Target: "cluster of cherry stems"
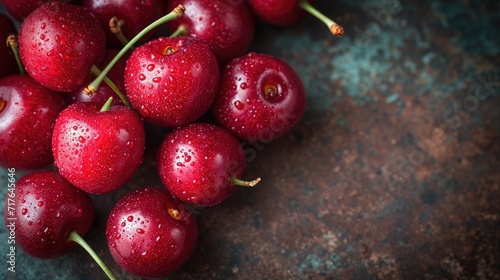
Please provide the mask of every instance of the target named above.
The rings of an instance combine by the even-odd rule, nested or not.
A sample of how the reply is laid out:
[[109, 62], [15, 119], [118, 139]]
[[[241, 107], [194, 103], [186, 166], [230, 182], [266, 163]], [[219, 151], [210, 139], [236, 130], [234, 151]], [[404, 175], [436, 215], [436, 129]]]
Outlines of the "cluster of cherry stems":
[[[342, 36], [343, 28], [316, 10], [306, 1], [255, 0], [243, 1], [182, 0], [118, 1], [83, 0], [80, 6], [57, 2], [0, 0], [10, 15], [22, 22], [18, 37], [10, 19], [0, 13], [0, 36], [5, 36], [10, 47], [0, 49], [1, 68], [0, 75], [0, 167], [22, 170], [37, 170], [21, 178], [15, 190], [16, 245], [31, 256], [42, 258], [54, 258], [65, 254], [77, 243], [83, 246], [101, 267], [110, 279], [114, 279], [112, 273], [81, 237], [90, 229], [95, 214], [89, 194], [106, 194], [128, 183], [142, 163], [145, 146], [144, 122], [175, 129], [165, 136], [157, 152], [157, 167], [162, 182], [168, 191], [157, 188], [142, 188], [126, 195], [115, 205], [109, 216], [106, 227], [106, 237], [111, 256], [126, 272], [142, 277], [162, 277], [178, 269], [188, 260], [194, 249], [198, 235], [196, 221], [186, 204], [201, 207], [214, 206], [232, 195], [238, 186], [253, 186], [261, 180], [242, 181], [247, 160], [239, 141], [269, 142], [289, 132], [304, 114], [306, 97], [301, 80], [287, 63], [270, 55], [247, 52], [254, 36], [254, 15], [273, 25], [287, 26], [296, 22], [308, 11], [324, 22], [335, 35]], [[173, 33], [170, 37], [155, 38], [154, 28], [166, 23]], [[214, 123], [199, 121], [208, 114], [212, 116]], [[52, 164], [57, 168], [40, 170]]]

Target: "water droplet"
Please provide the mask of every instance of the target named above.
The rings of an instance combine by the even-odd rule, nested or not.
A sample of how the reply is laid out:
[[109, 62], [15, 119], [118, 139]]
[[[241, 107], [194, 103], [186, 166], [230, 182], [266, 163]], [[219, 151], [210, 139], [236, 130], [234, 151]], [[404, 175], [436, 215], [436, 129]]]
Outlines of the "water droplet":
[[248, 84], [245, 82], [244, 82], [240, 84], [240, 88], [244, 90], [248, 88]]
[[184, 158], [185, 163], [186, 162], [189, 162], [191, 160], [191, 156], [187, 154], [186, 154]]
[[147, 77], [143, 74], [140, 74], [139, 76], [139, 80], [144, 81], [146, 78]]
[[121, 224], [122, 227], [125, 227], [126, 225], [125, 221], [124, 223], [123, 221]]
[[62, 212], [58, 212], [56, 216], [56, 218], [63, 218], [63, 216], [64, 216]]
[[115, 239], [120, 239], [121, 238], [121, 234], [119, 232], [117, 235], [116, 233]]
[[155, 69], [155, 65], [154, 64], [150, 64], [147, 66], [147, 70], [149, 71], [153, 71]]
[[127, 217], [127, 221], [131, 222], [135, 219], [134, 218], [132, 215]]
[[239, 101], [235, 101], [234, 104], [234, 105], [238, 110], [242, 110], [244, 108], [244, 104], [243, 103]]
[[38, 201], [38, 206], [41, 207], [45, 204], [41, 201], [39, 203]]
[[42, 30], [46, 28], [46, 24], [44, 21], [41, 25], [41, 28]]
[[45, 40], [46, 37], [45, 34], [41, 34], [40, 37], [41, 40]]
[[22, 215], [26, 215], [28, 210], [29, 209], [23, 208], [22, 211]]
[[162, 79], [161, 77], [156, 77], [151, 80], [156, 83], [160, 83]]
[[136, 232], [140, 234], [144, 234], [145, 232], [143, 229], [139, 228], [138, 229], [137, 227]]
[[55, 51], [53, 50], [49, 50], [51, 51], [47, 52], [47, 56], [50, 56], [48, 57], [53, 56], [55, 55]]
[[87, 142], [86, 141], [85, 137], [81, 136], [79, 136], [78, 139], [79, 142], [83, 144], [83, 143]]
[[177, 162], [176, 165], [180, 167], [185, 167], [185, 165], [183, 163], [179, 162]]

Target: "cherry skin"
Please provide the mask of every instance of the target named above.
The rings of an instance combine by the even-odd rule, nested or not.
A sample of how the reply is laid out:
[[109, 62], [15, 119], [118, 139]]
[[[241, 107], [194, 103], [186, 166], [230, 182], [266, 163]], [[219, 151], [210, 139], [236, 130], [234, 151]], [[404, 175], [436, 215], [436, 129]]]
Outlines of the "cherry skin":
[[95, 16], [82, 7], [56, 2], [51, 2], [41, 6], [28, 16], [21, 26], [19, 35], [20, 55], [27, 72], [38, 82], [44, 86], [55, 91], [64, 92], [72, 92], [82, 86], [92, 66], [99, 63], [104, 56], [106, 43], [104, 33]]
[[41, 168], [48, 165], [54, 161], [51, 149], [52, 130], [59, 113], [66, 107], [63, 97], [59, 94], [48, 89], [38, 84], [30, 77], [26, 75], [12, 75], [0, 79], [0, 166], [5, 168], [28, 169], [32, 170]]
[[164, 190], [149, 188], [143, 188], [130, 193], [121, 199], [114, 207], [109, 216], [106, 227], [106, 236], [109, 249], [113, 258], [126, 271], [140, 277], [162, 277], [178, 269], [187, 262], [195, 247], [198, 235], [197, 221], [189, 210]]
[[100, 112], [101, 104], [89, 102], [90, 103], [76, 103], [71, 105], [61, 113], [54, 127], [52, 142], [55, 164], [59, 169], [60, 174], [75, 186], [89, 193], [100, 194], [112, 191], [127, 183], [141, 164], [145, 145], [145, 133], [143, 124], [138, 115], [130, 108], [123, 106], [113, 106], [107, 111]]
[[173, 127], [182, 126], [193, 122], [207, 111], [213, 102], [218, 89], [220, 76], [218, 64], [215, 56], [207, 45], [196, 38], [184, 37], [180, 38], [161, 38], [149, 42], [137, 48], [127, 61], [125, 72], [125, 84], [127, 96], [133, 106], [147, 122], [166, 127]]
[[[0, 44], [0, 60], [2, 64], [2, 67], [0, 67], [0, 78], [5, 76], [19, 73], [19, 69], [18, 69], [14, 55], [13, 55], [11, 47], [4, 44]], [[0, 36], [1, 42], [4, 42], [11, 33], [16, 33], [15, 27], [11, 20], [6, 16], [0, 13]]]
[[[106, 35], [107, 42], [109, 46], [118, 47], [122, 47], [122, 44], [110, 30], [109, 26], [109, 22], [111, 18], [116, 16], [118, 19], [123, 20], [125, 24], [121, 29], [126, 38], [131, 39], [148, 25], [164, 15], [164, 11], [165, 1], [161, 0], [132, 1], [112, 0], [83, 0], [81, 5], [85, 7], [97, 17]], [[153, 36], [155, 32], [151, 32], [140, 40], [140, 42], [145, 42]]]
[[170, 10], [181, 3], [186, 9], [184, 16], [167, 24], [171, 30], [177, 29], [181, 23], [186, 27], [189, 35], [200, 39], [209, 44], [212, 50], [217, 57], [221, 66], [225, 64], [233, 58], [243, 55], [248, 49], [253, 39], [255, 30], [255, 25], [253, 15], [246, 1], [208, 0], [176, 0], [168, 2], [167, 9]]
[[[22, 21], [37, 8], [43, 4], [53, 0], [25, 0], [21, 1], [17, 0], [0, 0], [0, 1], [4, 6], [5, 10], [11, 15], [19, 21], [23, 22]], [[59, 0], [59, 2], [70, 3], [76, 1], [68, 0]]]
[[232, 60], [224, 70], [222, 74], [220, 91], [213, 106], [213, 113], [217, 122], [241, 139], [249, 141], [269, 142], [287, 133], [301, 118], [305, 110], [305, 104], [306, 100], [304, 87], [299, 77], [293, 69], [285, 62], [269, 55], [255, 53], [251, 53]]
[[[53, 171], [38, 171], [22, 177], [17, 183], [14, 197], [8, 192], [5, 204], [5, 222], [7, 226], [14, 220], [10, 218], [15, 218], [16, 245], [29, 255], [39, 258], [54, 258], [64, 255], [77, 243], [68, 240], [70, 233], [75, 230], [80, 236], [85, 235], [90, 228], [94, 217], [94, 209], [89, 195], [73, 186], [69, 182]], [[9, 199], [16, 199], [14, 206], [15, 212], [13, 216], [7, 207]]]
[[166, 136], [159, 148], [157, 156], [157, 165], [162, 183], [177, 198], [186, 203], [201, 206], [212, 206], [220, 203], [232, 195], [237, 187], [231, 183], [232, 178], [240, 178], [243, 174], [246, 165], [246, 161], [243, 150], [238, 140], [226, 130], [216, 125], [204, 123], [196, 123], [178, 129]]
[[[69, 105], [78, 102], [95, 102], [102, 105], [111, 97], [113, 97], [113, 105], [124, 105], [120, 98], [118, 98], [114, 90], [105, 83], [104, 82], [92, 96], [83, 93], [83, 89], [96, 77], [94, 74], [89, 74], [82, 87], [67, 95], [66, 99]], [[106, 76], [115, 83], [119, 90], [123, 93], [125, 92], [124, 79], [124, 74], [126, 62], [128, 56], [123, 56], [114, 66]], [[115, 56], [120, 51], [116, 49], [107, 49], [104, 58], [98, 66], [101, 71]]]
[[293, 24], [302, 18], [306, 13], [299, 5], [300, 0], [248, 0], [249, 4], [252, 8], [258, 17], [271, 24], [278, 26], [289, 26]]

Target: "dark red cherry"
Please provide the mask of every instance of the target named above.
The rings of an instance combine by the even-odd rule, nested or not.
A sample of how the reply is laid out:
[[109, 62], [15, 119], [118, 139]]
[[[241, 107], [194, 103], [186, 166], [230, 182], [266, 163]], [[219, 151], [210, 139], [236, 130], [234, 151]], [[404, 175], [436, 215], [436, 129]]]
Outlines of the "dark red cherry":
[[0, 166], [5, 168], [28, 169], [38, 169], [48, 165], [53, 162], [51, 147], [52, 132], [55, 121], [59, 114], [65, 107], [65, 103], [61, 95], [46, 88], [35, 82], [32, 78], [27, 75], [12, 75], [0, 79]]
[[[132, 38], [141, 31], [148, 25], [159, 18], [164, 15], [165, 7], [165, 1], [161, 0], [129, 1], [117, 0], [83, 0], [81, 5], [87, 8], [98, 18], [101, 25], [106, 34], [107, 42], [109, 46], [118, 47], [122, 47], [123, 45], [110, 30], [109, 25], [110, 19], [116, 16], [118, 19], [123, 20], [124, 24], [121, 29], [125, 37], [130, 40]], [[151, 38], [155, 33], [150, 32], [139, 41], [144, 42]]]
[[[21, 0], [23, 1], [15, 0], [0, 0], [4, 7], [7, 12], [19, 21], [23, 21], [27, 16], [40, 6], [50, 1], [55, 1], [53, 0]], [[70, 0], [57, 0], [60, 2], [66, 3], [70, 2], [77, 2]]]
[[[92, 74], [89, 74], [82, 87], [67, 95], [68, 104], [72, 104], [78, 102], [95, 102], [102, 105], [111, 97], [113, 97], [113, 105], [123, 105], [123, 103], [112, 88], [105, 83], [104, 82], [92, 96], [83, 93], [84, 88], [95, 79], [96, 75]], [[125, 67], [128, 56], [122, 56], [106, 76], [115, 84], [122, 93], [125, 93], [124, 76]], [[120, 51], [116, 49], [107, 49], [104, 58], [98, 66], [101, 71], [115, 56]]]
[[94, 216], [94, 209], [89, 195], [73, 186], [67, 181], [53, 171], [38, 171], [22, 177], [16, 184], [15, 193], [7, 193], [5, 204], [5, 223], [7, 227], [15, 222], [15, 244], [28, 254], [38, 258], [55, 258], [67, 253], [76, 243], [67, 239], [73, 230], [81, 236], [85, 235], [91, 226]]
[[106, 43], [104, 33], [96, 18], [86, 8], [57, 2], [51, 2], [41, 6], [31, 13], [22, 24], [19, 35], [20, 55], [27, 72], [38, 82], [49, 89], [61, 92], [73, 92], [83, 85], [84, 81], [94, 64], [98, 64], [104, 55]]
[[163, 190], [150, 188], [145, 188], [134, 191], [122, 198], [115, 206], [109, 216], [106, 227], [106, 236], [109, 249], [116, 262], [126, 271], [137, 276], [150, 278], [163, 277], [181, 267], [189, 259], [196, 245], [198, 230], [195, 218], [188, 209]]
[[306, 97], [303, 85], [299, 77], [293, 69], [285, 62], [269, 55], [255, 53], [251, 53], [231, 61], [224, 70], [222, 74], [220, 91], [213, 106], [213, 113], [217, 122], [243, 140], [263, 142], [269, 142], [287, 133], [301, 118], [305, 110]]
[[108, 110], [100, 111], [102, 104], [92, 103], [75, 103], [63, 111], [57, 120], [54, 128], [52, 141], [55, 164], [59, 169], [60, 174], [75, 186], [89, 193], [100, 194], [112, 191], [127, 183], [141, 164], [145, 145], [145, 133], [143, 124], [138, 115], [130, 108], [123, 106], [113, 106]]
[[238, 179], [243, 175], [246, 165], [246, 161], [243, 150], [238, 140], [226, 130], [216, 125], [203, 123], [196, 123], [177, 129], [165, 137], [159, 149], [157, 156], [157, 165], [162, 182], [169, 191], [177, 198], [186, 203], [201, 206], [212, 206], [220, 203], [232, 195], [236, 189], [238, 185], [255, 185], [260, 179], [246, 184]]
[[167, 23], [171, 30], [177, 29], [181, 23], [185, 26], [190, 36], [200, 39], [209, 44], [212, 50], [217, 57], [221, 66], [225, 64], [231, 59], [244, 54], [248, 49], [253, 39], [255, 26], [253, 15], [246, 1], [208, 0], [176, 0], [168, 2], [167, 9], [170, 10], [181, 3], [186, 9], [184, 16], [174, 21]]
[[161, 38], [149, 42], [135, 49], [127, 62], [125, 73], [125, 85], [128, 98], [133, 106], [145, 120], [151, 123], [167, 127], [175, 127], [189, 124], [201, 116], [210, 108], [218, 89], [220, 76], [218, 64], [215, 56], [206, 44], [196, 38], [183, 37], [179, 38]]
[[11, 20], [6, 16], [0, 13], [0, 60], [2, 65], [0, 68], [0, 78], [9, 75], [15, 74], [19, 74], [19, 70], [17, 66], [15, 58], [12, 51], [11, 47], [4, 44], [10, 34], [16, 33], [15, 27]]

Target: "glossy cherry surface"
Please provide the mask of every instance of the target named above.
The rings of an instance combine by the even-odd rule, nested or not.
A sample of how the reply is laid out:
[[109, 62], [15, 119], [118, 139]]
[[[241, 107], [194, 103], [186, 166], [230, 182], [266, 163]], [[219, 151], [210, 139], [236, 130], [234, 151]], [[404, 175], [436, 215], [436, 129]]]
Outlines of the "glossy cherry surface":
[[28, 16], [21, 26], [19, 35], [20, 55], [27, 72], [39, 83], [50, 89], [61, 92], [71, 92], [77, 90], [83, 83], [92, 66], [99, 63], [104, 56], [106, 43], [104, 33], [97, 19], [85, 8], [78, 6], [56, 2], [51, 2], [41, 6]]
[[149, 188], [143, 188], [130, 193], [121, 199], [114, 207], [109, 216], [106, 227], [106, 236], [109, 249], [116, 262], [126, 271], [138, 276], [151, 278], [165, 276], [181, 267], [190, 257], [195, 247], [198, 235], [197, 221], [189, 210], [164, 190]]
[[[36, 9], [40, 6], [46, 3], [55, 0], [21, 0], [23, 1], [15, 0], [0, 0], [4, 7], [9, 13], [11, 15], [19, 21], [23, 21], [30, 14]], [[71, 0], [58, 0], [58, 2], [66, 3], [70, 2], [76, 2]]]
[[130, 180], [142, 161], [145, 144], [145, 134], [143, 124], [138, 115], [130, 108], [123, 106], [112, 106], [108, 111], [100, 112], [102, 104], [92, 103], [76, 103], [71, 105], [61, 113], [55, 124], [52, 141], [55, 164], [59, 169], [60, 174], [78, 188], [90, 193], [101, 194], [115, 190]]
[[53, 258], [61, 256], [70, 250], [76, 244], [68, 240], [69, 234], [75, 230], [80, 236], [84, 236], [91, 226], [94, 216], [94, 209], [89, 195], [73, 186], [69, 182], [53, 171], [37, 171], [21, 178], [16, 185], [14, 198], [7, 195], [5, 206], [10, 204], [8, 199], [15, 199], [15, 213], [14, 217], [6, 206], [5, 211], [5, 224], [9, 225], [13, 220], [8, 218], [15, 217], [16, 245], [29, 255], [39, 258]]
[[35, 82], [32, 78], [27, 75], [12, 75], [0, 79], [0, 166], [5, 168], [28, 169], [38, 169], [48, 165], [53, 162], [51, 147], [52, 132], [55, 121], [59, 114], [66, 106], [63, 97], [59, 94], [48, 89]]
[[167, 127], [175, 127], [185, 125], [193, 122], [207, 111], [213, 102], [218, 89], [220, 76], [218, 64], [215, 56], [207, 45], [196, 38], [183, 37], [181, 38], [160, 38], [149, 42], [135, 49], [127, 62], [125, 73], [125, 84], [127, 95], [132, 105], [145, 120], [154, 124]]
[[209, 44], [212, 50], [217, 57], [221, 65], [223, 65], [233, 58], [244, 54], [248, 49], [254, 37], [255, 27], [254, 19], [251, 11], [246, 1], [208, 0], [175, 0], [169, 2], [167, 10], [171, 10], [179, 4], [182, 4], [186, 9], [184, 16], [175, 21], [168, 22], [169, 27], [174, 30], [181, 24], [185, 25], [190, 36], [200, 39]]
[[217, 122], [243, 140], [263, 142], [269, 142], [287, 133], [301, 118], [305, 110], [306, 97], [304, 87], [298, 75], [286, 62], [265, 54], [251, 53], [231, 61], [223, 71], [221, 81], [220, 91], [213, 106], [213, 113]]
[[226, 130], [219, 126], [203, 123], [196, 123], [176, 130], [165, 137], [159, 149], [157, 156], [157, 164], [161, 180], [165, 186], [172, 194], [183, 202], [200, 206], [212, 206], [220, 203], [233, 194], [237, 187], [230, 182], [232, 178], [239, 178], [243, 175], [246, 164], [244, 153], [238, 140]]
[[[124, 21], [124, 25], [121, 29], [125, 37], [130, 40], [132, 38], [148, 25], [164, 15], [165, 7], [165, 1], [161, 0], [123, 1], [124, 0], [83, 0], [81, 5], [85, 7], [97, 17], [106, 35], [107, 42], [109, 46], [118, 47], [122, 47], [123, 45], [110, 30], [109, 26], [109, 22], [111, 18], [116, 16], [119, 19]], [[155, 33], [151, 32], [140, 40], [140, 42], [144, 42], [151, 38]]]

